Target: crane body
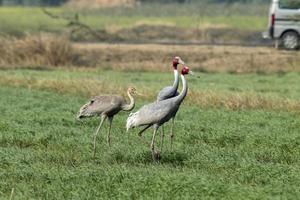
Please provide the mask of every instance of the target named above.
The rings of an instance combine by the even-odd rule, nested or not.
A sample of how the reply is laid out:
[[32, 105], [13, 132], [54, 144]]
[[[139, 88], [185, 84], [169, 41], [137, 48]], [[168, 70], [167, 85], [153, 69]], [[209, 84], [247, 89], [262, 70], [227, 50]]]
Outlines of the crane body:
[[151, 149], [153, 159], [156, 160], [160, 155], [155, 151], [154, 147], [154, 143], [157, 130], [161, 126], [175, 116], [179, 108], [187, 93], [188, 89], [187, 83], [184, 76], [189, 73], [189, 68], [185, 66], [182, 70], [181, 75], [183, 86], [181, 93], [178, 96], [161, 101], [157, 101], [147, 105], [145, 105], [136, 112], [129, 115], [126, 125], [127, 131], [132, 128], [142, 126], [146, 126], [140, 134], [148, 128], [152, 126], [154, 127], [154, 131], [150, 147]]
[[113, 95], [107, 95], [97, 96], [93, 98], [87, 103], [85, 104], [81, 107], [77, 116], [77, 119], [81, 119], [86, 117], [99, 116], [100, 116], [101, 120], [96, 132], [94, 136], [94, 145], [93, 154], [95, 158], [96, 144], [96, 138], [105, 119], [108, 118], [109, 122], [109, 130], [107, 138], [107, 141], [110, 147], [111, 141], [110, 135], [111, 133], [111, 128], [114, 115], [115, 115], [121, 111], [130, 111], [134, 108], [135, 104], [134, 98], [132, 96], [135, 92], [135, 88], [131, 87], [129, 87], [127, 91], [127, 94], [130, 100], [130, 104], [127, 104], [125, 99], [121, 96]]

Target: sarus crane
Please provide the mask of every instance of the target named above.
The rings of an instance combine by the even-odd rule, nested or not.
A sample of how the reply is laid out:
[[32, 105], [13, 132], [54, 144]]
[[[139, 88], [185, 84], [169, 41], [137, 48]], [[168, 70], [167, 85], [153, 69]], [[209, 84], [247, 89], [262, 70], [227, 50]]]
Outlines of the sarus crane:
[[[174, 76], [174, 81], [172, 86], [168, 86], [163, 88], [158, 94], [157, 99], [157, 101], [161, 101], [167, 99], [172, 98], [179, 95], [179, 92], [177, 91], [179, 84], [179, 75], [178, 70], [177, 68], [179, 64], [185, 65], [184, 61], [179, 57], [177, 56], [175, 56], [172, 61], [172, 64]], [[171, 150], [173, 146], [174, 131], [173, 133], [174, 121], [176, 113], [175, 114], [171, 119], [172, 120], [171, 129], [170, 139], [171, 143]], [[163, 147], [164, 132], [164, 128], [165, 127], [161, 126], [161, 144], [160, 142], [161, 148], [161, 152]]]
[[126, 125], [127, 131], [132, 128], [142, 126], [147, 126], [142, 130], [141, 130], [139, 134], [143, 133], [143, 132], [153, 125], [154, 130], [151, 143], [150, 148], [152, 155], [153, 160], [158, 160], [160, 157], [159, 153], [155, 151], [154, 143], [157, 131], [163, 124], [171, 119], [177, 112], [182, 102], [187, 94], [188, 89], [187, 82], [184, 76], [190, 73], [188, 66], [184, 66], [181, 72], [181, 78], [183, 86], [181, 93], [177, 96], [165, 100], [159, 101], [146, 105], [142, 107], [136, 112], [129, 115]]
[[111, 141], [110, 135], [111, 133], [111, 128], [114, 115], [115, 115], [121, 111], [130, 111], [134, 108], [135, 104], [135, 101], [132, 95], [136, 94], [136, 89], [133, 87], [129, 87], [127, 91], [127, 94], [130, 100], [130, 104], [126, 103], [126, 101], [124, 97], [116, 95], [107, 95], [97, 96], [93, 98], [87, 103], [81, 107], [77, 116], [77, 119], [86, 118], [84, 117], [100, 116], [101, 120], [99, 125], [95, 133], [93, 143], [93, 155], [95, 158], [96, 146], [96, 139], [99, 131], [102, 125], [106, 118], [108, 118], [109, 124], [109, 129], [107, 137], [107, 141], [110, 147]]

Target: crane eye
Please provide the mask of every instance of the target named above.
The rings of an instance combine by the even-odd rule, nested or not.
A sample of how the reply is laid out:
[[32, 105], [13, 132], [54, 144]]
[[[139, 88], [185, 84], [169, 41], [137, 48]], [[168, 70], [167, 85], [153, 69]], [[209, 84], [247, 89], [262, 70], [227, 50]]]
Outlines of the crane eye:
[[91, 99], [90, 104], [93, 104], [94, 102], [94, 100], [92, 100]]

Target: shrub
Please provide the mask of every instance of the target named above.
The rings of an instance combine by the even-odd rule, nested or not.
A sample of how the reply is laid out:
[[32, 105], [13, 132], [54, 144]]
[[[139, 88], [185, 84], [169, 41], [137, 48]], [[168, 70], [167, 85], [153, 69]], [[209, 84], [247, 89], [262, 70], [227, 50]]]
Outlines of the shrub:
[[19, 39], [12, 37], [6, 37], [0, 38], [0, 65], [22, 65], [45, 66], [64, 66], [71, 65], [77, 60], [78, 54], [74, 49], [68, 39], [47, 34], [41, 34], [37, 36], [27, 35], [23, 38]]

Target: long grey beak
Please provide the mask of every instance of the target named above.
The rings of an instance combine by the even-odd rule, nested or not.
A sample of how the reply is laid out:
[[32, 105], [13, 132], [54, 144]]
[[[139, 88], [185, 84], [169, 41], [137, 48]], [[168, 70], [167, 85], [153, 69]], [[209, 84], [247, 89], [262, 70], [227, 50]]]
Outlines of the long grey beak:
[[139, 96], [145, 96], [143, 94], [136, 91], [135, 90], [135, 94]]
[[180, 64], [185, 65], [185, 62], [181, 59], [179, 59], [178, 62]]

